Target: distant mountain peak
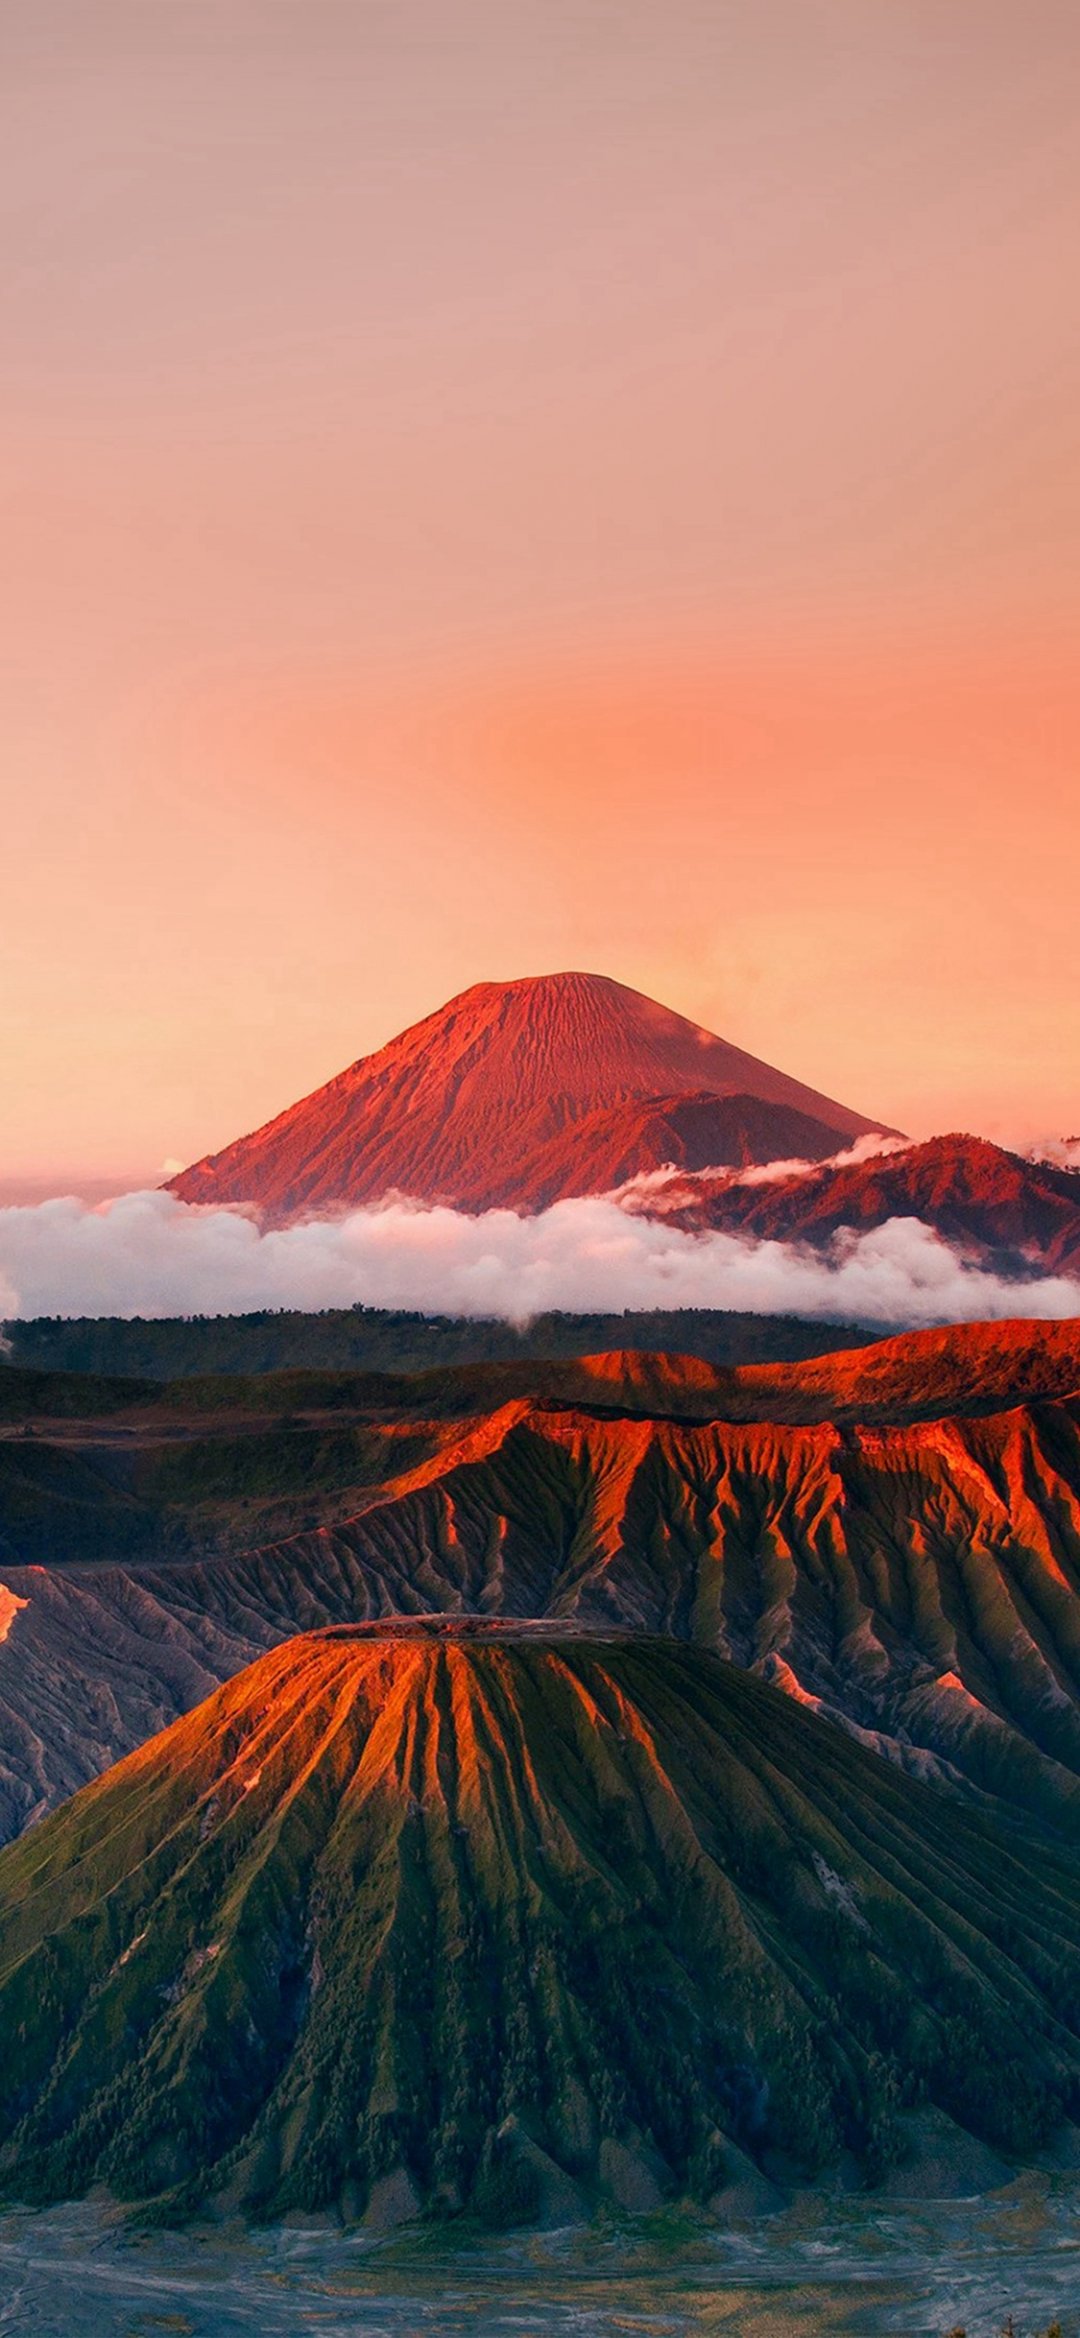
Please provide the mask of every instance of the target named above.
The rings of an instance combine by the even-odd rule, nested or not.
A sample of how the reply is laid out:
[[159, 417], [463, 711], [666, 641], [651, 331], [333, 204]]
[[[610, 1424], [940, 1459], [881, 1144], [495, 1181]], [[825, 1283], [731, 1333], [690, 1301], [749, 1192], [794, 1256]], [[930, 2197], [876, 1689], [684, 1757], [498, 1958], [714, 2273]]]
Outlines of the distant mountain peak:
[[[564, 1195], [603, 1191], [672, 1157], [700, 1167], [703, 1142], [718, 1162], [760, 1161], [795, 1153], [819, 1159], [879, 1127], [648, 997], [604, 975], [569, 971], [472, 986], [258, 1130], [173, 1178], [170, 1189], [188, 1202], [250, 1202], [276, 1221], [372, 1202], [392, 1192], [473, 1211], [501, 1207], [530, 1211]], [[700, 1119], [688, 1157], [664, 1119], [684, 1098], [718, 1107], [707, 1140]], [[652, 1107], [636, 1131], [632, 1107]], [[578, 1135], [589, 1137], [575, 1160]]]

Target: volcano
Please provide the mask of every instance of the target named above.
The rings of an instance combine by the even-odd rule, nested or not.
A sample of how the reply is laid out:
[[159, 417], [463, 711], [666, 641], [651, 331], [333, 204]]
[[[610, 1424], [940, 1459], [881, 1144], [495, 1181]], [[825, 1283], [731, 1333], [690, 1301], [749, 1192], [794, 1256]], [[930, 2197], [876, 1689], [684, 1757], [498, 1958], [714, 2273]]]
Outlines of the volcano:
[[422, 1618], [306, 1635], [272, 1652], [0, 1856], [0, 2184], [16, 2199], [70, 2198], [97, 2184], [181, 2213], [206, 2197], [266, 2214], [331, 2207], [376, 2219], [465, 2208], [500, 2223], [571, 2214], [605, 2196], [645, 2209], [672, 2195], [723, 2203], [750, 2180], [799, 2178], [853, 2153], [872, 2177], [906, 2155], [926, 2119], [969, 2152], [959, 2129], [1020, 2160], [1038, 2152], [1080, 2093], [1080, 1926], [1072, 1856], [1015, 1834], [893, 1769], [836, 1728], [707, 1651], [631, 1635], [596, 1641], [559, 1627]]
[[828, 1099], [634, 990], [599, 975], [567, 974], [476, 985], [255, 1132], [178, 1174], [169, 1188], [188, 1203], [249, 1203], [271, 1223], [372, 1202], [391, 1192], [475, 1212], [501, 1207], [533, 1211], [567, 1195], [607, 1191], [629, 1177], [675, 1162], [690, 1170], [717, 1163], [739, 1166], [782, 1158], [824, 1159], [880, 1125]]

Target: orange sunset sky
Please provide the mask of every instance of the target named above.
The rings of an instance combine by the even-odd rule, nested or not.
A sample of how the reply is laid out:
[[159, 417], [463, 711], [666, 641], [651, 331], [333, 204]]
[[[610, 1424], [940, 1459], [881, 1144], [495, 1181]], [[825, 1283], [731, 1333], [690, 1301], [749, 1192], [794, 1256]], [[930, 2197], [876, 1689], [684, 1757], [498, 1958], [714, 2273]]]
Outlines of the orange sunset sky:
[[918, 1134], [959, 1125], [1019, 1143], [1080, 1129], [1080, 451], [1080, 13], [1072, 0], [591, 0], [160, 0], [38, 0], [0, 13], [4, 278], [0, 963], [0, 1191], [98, 1178], [145, 1181], [249, 1128], [474, 980], [574, 966], [647, 990], [847, 1104]]

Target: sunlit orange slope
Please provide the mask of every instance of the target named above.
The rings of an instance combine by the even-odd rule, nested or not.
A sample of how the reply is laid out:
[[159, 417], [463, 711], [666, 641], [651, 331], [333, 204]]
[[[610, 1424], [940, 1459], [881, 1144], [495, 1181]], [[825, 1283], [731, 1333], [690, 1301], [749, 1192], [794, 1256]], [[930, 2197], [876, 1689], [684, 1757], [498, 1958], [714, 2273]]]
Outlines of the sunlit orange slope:
[[[561, 1194], [606, 1190], [627, 1175], [675, 1159], [759, 1161], [795, 1153], [820, 1159], [878, 1125], [816, 1093], [655, 1002], [605, 976], [566, 974], [475, 986], [257, 1131], [177, 1176], [171, 1189], [188, 1202], [250, 1202], [274, 1219], [371, 1201], [392, 1190], [473, 1210], [497, 1207], [536, 1208]], [[671, 1129], [687, 1099], [694, 1101], [685, 1130]], [[649, 1105], [640, 1117], [621, 1108]]]
[[424, 1611], [597, 1629], [637, 1627], [714, 1647], [859, 1730], [904, 1767], [955, 1777], [1080, 1833], [1080, 1322], [987, 1324], [936, 1329], [791, 1365], [720, 1369], [698, 1357], [630, 1353], [484, 1364], [412, 1375], [311, 1372], [153, 1385], [1, 1369], [5, 1585], [11, 1607], [0, 1651], [0, 1841], [12, 1835], [276, 1641], [308, 1628]]

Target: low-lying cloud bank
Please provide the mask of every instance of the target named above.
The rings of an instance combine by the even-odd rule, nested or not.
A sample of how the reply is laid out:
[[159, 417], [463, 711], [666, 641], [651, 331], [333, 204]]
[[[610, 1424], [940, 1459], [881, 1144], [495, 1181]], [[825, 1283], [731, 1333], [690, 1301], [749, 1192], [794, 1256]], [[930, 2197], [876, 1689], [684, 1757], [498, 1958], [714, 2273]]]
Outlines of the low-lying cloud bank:
[[619, 1186], [611, 1197], [630, 1212], [684, 1207], [684, 1187], [740, 1188], [771, 1185], [809, 1178], [820, 1172], [860, 1165], [870, 1160], [911, 1151], [911, 1140], [903, 1137], [889, 1137], [872, 1132], [836, 1154], [824, 1159], [793, 1157], [739, 1167], [724, 1164], [690, 1171], [674, 1163], [639, 1172]]
[[71, 1199], [0, 1210], [0, 1321], [42, 1315], [156, 1317], [292, 1308], [309, 1311], [354, 1304], [525, 1321], [548, 1310], [583, 1311], [702, 1307], [853, 1321], [899, 1327], [1007, 1316], [1067, 1317], [1080, 1314], [1080, 1281], [1059, 1276], [1015, 1284], [971, 1266], [919, 1220], [896, 1218], [870, 1233], [838, 1235], [827, 1254], [710, 1231], [700, 1235], [626, 1212], [607, 1197], [567, 1200], [532, 1218], [500, 1210], [477, 1217], [398, 1202], [269, 1232], [238, 1210], [189, 1206], [162, 1192], [142, 1192], [93, 1208]]

